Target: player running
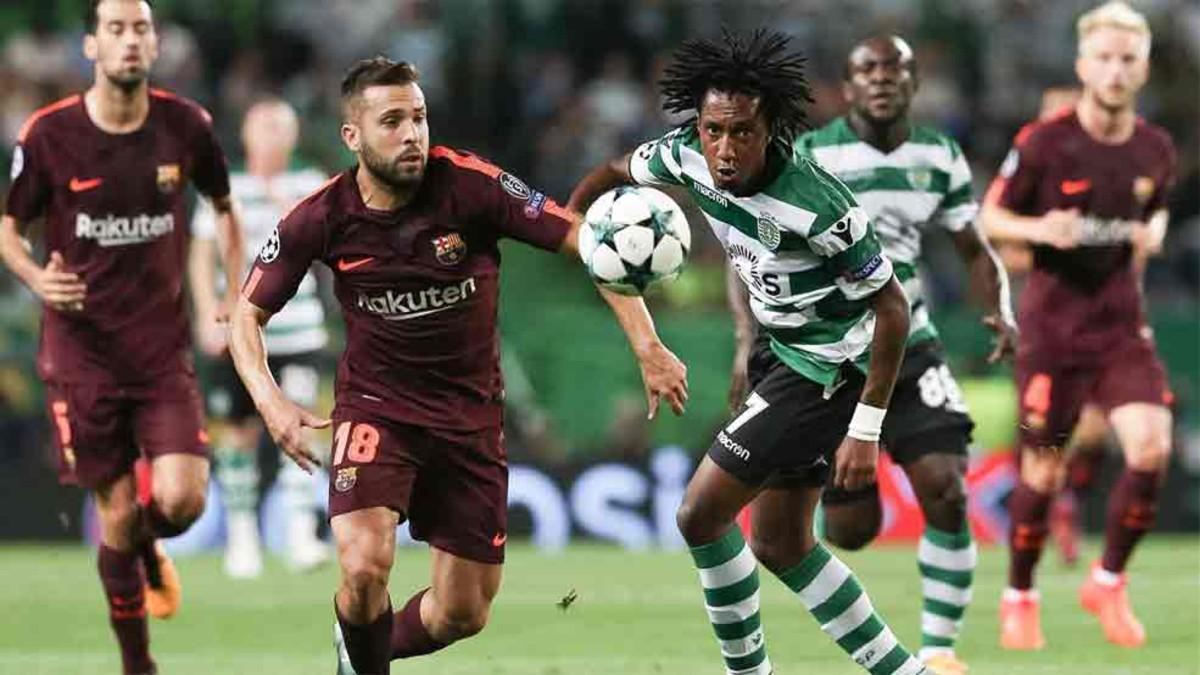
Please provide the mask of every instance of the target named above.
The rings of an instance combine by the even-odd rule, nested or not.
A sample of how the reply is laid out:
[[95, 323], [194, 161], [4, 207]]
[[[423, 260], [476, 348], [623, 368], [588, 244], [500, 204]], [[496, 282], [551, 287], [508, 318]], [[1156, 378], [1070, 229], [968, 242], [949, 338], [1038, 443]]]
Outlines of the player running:
[[[929, 316], [918, 271], [923, 233], [938, 230], [947, 231], [987, 304], [985, 323], [998, 333], [992, 361], [1011, 351], [1017, 337], [1010, 308], [1006, 273], [972, 222], [976, 214], [969, 167], [956, 141], [933, 129], [909, 123], [908, 110], [918, 85], [917, 68], [911, 47], [899, 36], [868, 38], [850, 50], [842, 90], [850, 109], [847, 115], [797, 139], [796, 152], [811, 159], [845, 182], [867, 213], [910, 303], [911, 319], [906, 351], [882, 435], [882, 444], [908, 476], [927, 523], [917, 553], [923, 593], [922, 646], [919, 655], [933, 673], [953, 675], [967, 670], [953, 651], [970, 598], [977, 554], [967, 521], [966, 469], [972, 424], [958, 386], [946, 364], [938, 334]], [[852, 491], [830, 486], [822, 494], [826, 538], [841, 547], [857, 551], [879, 534], [883, 514], [876, 485]], [[739, 319], [748, 327], [754, 319], [746, 311]], [[738, 335], [752, 334], [752, 328], [739, 330]]]
[[[150, 5], [138, 0], [93, 0], [88, 6], [84, 53], [94, 64], [95, 81], [88, 90], [35, 112], [20, 132], [12, 166], [13, 181], [0, 231], [0, 253], [8, 266], [44, 303], [38, 364], [53, 425], [61, 480], [88, 489], [95, 497], [100, 526], [98, 569], [126, 674], [157, 672], [150, 654], [146, 613], [165, 619], [178, 611], [181, 590], [175, 570], [154, 538], [181, 534], [202, 513], [208, 480], [208, 449], [191, 358], [182, 273], [187, 246], [185, 183], [189, 181], [214, 204], [224, 260], [241, 260], [240, 234], [230, 205], [227, 167], [205, 111], [192, 102], [148, 86], [148, 72], [159, 51]], [[142, 454], [151, 462], [152, 490], [148, 503], [138, 503], [133, 463]], [[23, 236], [32, 221], [44, 217], [45, 264], [36, 263]], [[236, 287], [236, 263], [230, 265], [229, 288]]]
[[1172, 422], [1166, 377], [1148, 330], [1132, 252], [1162, 238], [1167, 219], [1166, 198], [1175, 175], [1175, 154], [1169, 135], [1135, 115], [1136, 95], [1148, 77], [1151, 34], [1144, 17], [1122, 2], [1109, 2], [1081, 16], [1077, 25], [1079, 43], [1076, 70], [1085, 91], [1076, 107], [1023, 133], [1001, 169], [1003, 178], [996, 204], [986, 207], [983, 222], [991, 238], [1030, 242], [1034, 248], [1034, 267], [1022, 295], [1016, 371], [1020, 411], [1021, 477], [1009, 503], [1011, 521], [1009, 583], [1001, 602], [1001, 644], [1007, 649], [1038, 649], [1045, 645], [1033, 575], [1047, 532], [1047, 514], [1064, 460], [1062, 449], [1086, 401], [1103, 408], [1123, 450], [1127, 466], [1110, 495], [1103, 557], [1093, 565], [1079, 592], [1082, 607], [1099, 618], [1106, 639], [1118, 645], [1134, 648], [1145, 643], [1146, 633], [1129, 604], [1125, 569], [1135, 545], [1153, 523], [1159, 490], [1169, 458]]
[[[221, 423], [216, 435], [215, 462], [226, 518], [227, 539], [224, 563], [225, 573], [234, 578], [254, 578], [262, 573], [262, 557], [257, 513], [259, 473], [257, 452], [262, 434], [262, 423], [226, 352], [226, 326], [215, 317], [218, 287], [214, 281], [216, 230], [212, 209], [200, 208], [192, 222], [193, 243], [189, 256], [189, 279], [196, 302], [197, 340], [205, 353], [214, 358], [214, 381], [208, 393], [209, 415]], [[263, 99], [249, 108], [243, 121], [242, 135], [247, 171], [231, 174], [231, 189], [239, 205], [245, 240], [256, 245], [246, 249], [248, 257], [239, 275], [252, 264], [259, 244], [267, 240], [280, 220], [299, 200], [316, 190], [328, 178], [320, 170], [288, 168], [300, 133], [295, 110], [282, 99]], [[315, 409], [320, 379], [316, 361], [328, 340], [315, 276], [310, 272], [301, 282], [294, 300], [282, 309], [264, 331], [269, 365], [288, 398], [308, 409]], [[287, 559], [293, 570], [308, 570], [329, 560], [328, 548], [316, 537], [316, 504], [313, 479], [293, 462], [284, 461], [279, 476], [288, 522], [286, 528]]]
[[[851, 571], [812, 536], [812, 516], [832, 465], [836, 486], [857, 492], [874, 482], [881, 427], [902, 357], [909, 326], [908, 303], [865, 213], [843, 183], [807, 158], [792, 155], [792, 142], [804, 123], [809, 91], [799, 54], [789, 52], [787, 36], [761, 30], [746, 40], [726, 33], [720, 42], [692, 41], [681, 46], [663, 79], [664, 108], [673, 113], [695, 111], [695, 116], [665, 136], [590, 172], [572, 194], [569, 206], [580, 210], [607, 189], [626, 183], [684, 186], [703, 212], [750, 293], [751, 307], [770, 338], [770, 348], [746, 404], [719, 434], [690, 482], [677, 521], [699, 570], [706, 606], [728, 673], [764, 675], [772, 671], [760, 618], [757, 567], [759, 560], [795, 593], [829, 636], [859, 665], [875, 674], [927, 672], [885, 625]], [[748, 548], [733, 520], [739, 511], [753, 502], [753, 538]]]
[[[276, 443], [304, 469], [318, 462], [304, 435], [304, 427], [334, 426], [329, 511], [343, 577], [335, 599], [339, 673], [388, 674], [391, 660], [428, 654], [481, 631], [500, 583], [507, 533], [507, 469], [501, 428], [503, 396], [496, 320], [500, 237], [511, 237], [543, 249], [575, 255], [578, 218], [512, 175], [472, 154], [429, 144], [427, 111], [414, 66], [379, 57], [357, 63], [344, 78], [342, 139], [360, 162], [295, 207], [261, 249], [233, 318], [230, 348], [236, 367]], [[316, 260], [334, 269], [335, 290], [347, 328], [347, 345], [339, 367], [332, 420], [322, 419], [287, 398], [269, 372], [260, 328], [286, 304]], [[604, 292], [637, 352], [653, 413], [660, 395], [679, 413], [686, 398], [685, 368], [659, 341], [642, 300]], [[393, 614], [387, 586], [395, 551], [395, 528], [406, 518], [415, 537], [431, 544], [433, 582]]]

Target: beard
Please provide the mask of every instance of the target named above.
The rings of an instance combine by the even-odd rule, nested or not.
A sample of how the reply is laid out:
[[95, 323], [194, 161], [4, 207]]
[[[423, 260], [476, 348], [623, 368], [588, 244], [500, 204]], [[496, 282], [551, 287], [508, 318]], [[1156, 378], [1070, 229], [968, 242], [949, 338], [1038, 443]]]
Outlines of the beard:
[[400, 192], [405, 192], [413, 190], [420, 184], [423, 177], [424, 165], [414, 171], [407, 170], [400, 167], [398, 161], [390, 161], [374, 151], [368, 144], [362, 143], [360, 150], [360, 160], [362, 164], [375, 178], [395, 191]]
[[145, 82], [148, 74], [146, 70], [141, 68], [135, 68], [137, 69], [121, 70], [114, 73], [106, 72], [104, 77], [112, 84], [127, 94], [133, 92]]

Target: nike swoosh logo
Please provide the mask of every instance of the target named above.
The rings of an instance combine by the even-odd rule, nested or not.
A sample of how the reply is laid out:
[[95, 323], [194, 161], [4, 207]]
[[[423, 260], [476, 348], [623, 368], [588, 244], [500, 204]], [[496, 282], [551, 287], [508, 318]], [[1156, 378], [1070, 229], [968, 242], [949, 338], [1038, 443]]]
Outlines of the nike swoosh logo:
[[372, 262], [376, 258], [372, 257], [367, 257], [357, 260], [351, 261], [343, 258], [338, 260], [337, 265], [338, 270], [342, 272], [350, 271]]
[[82, 192], [90, 190], [100, 186], [103, 182], [103, 178], [95, 178], [86, 180], [82, 180], [78, 178], [72, 178], [69, 183], [68, 187], [71, 192]]
[[1069, 196], [1076, 195], [1085, 192], [1091, 188], [1091, 181], [1088, 179], [1081, 179], [1079, 180], [1065, 180], [1061, 182], [1060, 187], [1062, 194]]
[[492, 545], [495, 547], [499, 547], [504, 545], [507, 539], [507, 533], [495, 535], [492, 541]]

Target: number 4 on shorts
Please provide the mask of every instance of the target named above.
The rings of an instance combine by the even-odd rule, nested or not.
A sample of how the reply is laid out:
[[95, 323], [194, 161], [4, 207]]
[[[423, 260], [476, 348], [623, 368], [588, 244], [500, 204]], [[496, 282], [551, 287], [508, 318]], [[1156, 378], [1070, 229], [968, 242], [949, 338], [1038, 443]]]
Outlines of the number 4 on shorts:
[[354, 424], [346, 420], [338, 426], [334, 435], [335, 443], [334, 466], [340, 465], [347, 458], [353, 462], [362, 464], [369, 463], [375, 459], [380, 438], [379, 432], [373, 425], [365, 423]]

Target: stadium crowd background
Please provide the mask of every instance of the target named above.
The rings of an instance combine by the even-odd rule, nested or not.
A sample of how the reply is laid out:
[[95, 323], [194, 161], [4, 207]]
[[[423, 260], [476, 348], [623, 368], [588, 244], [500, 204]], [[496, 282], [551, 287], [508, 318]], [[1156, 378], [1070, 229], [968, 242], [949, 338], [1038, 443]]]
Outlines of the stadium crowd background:
[[[841, 113], [840, 79], [846, 50], [854, 41], [872, 33], [897, 32], [915, 46], [921, 81], [913, 115], [956, 136], [971, 163], [980, 197], [1019, 127], [1037, 114], [1044, 88], [1073, 85], [1074, 21], [1092, 0], [1045, 2], [1013, 0], [595, 0], [156, 0], [162, 51], [151, 82], [198, 100], [210, 110], [233, 166], [240, 164], [240, 115], [265, 93], [282, 96], [298, 108], [303, 122], [299, 161], [333, 172], [349, 164], [338, 136], [337, 86], [345, 67], [355, 59], [377, 53], [418, 63], [430, 107], [433, 141], [478, 151], [561, 201], [589, 167], [667, 129], [674, 121], [661, 114], [655, 82], [671, 48], [687, 37], [768, 24], [792, 34], [809, 57], [814, 87], [813, 124]], [[592, 455], [631, 457], [657, 443], [678, 442], [696, 452], [722, 418], [732, 341], [725, 309], [720, 248], [704, 235], [686, 277], [655, 299], [666, 337], [692, 367], [693, 404], [687, 419], [645, 424], [634, 364], [577, 265], [512, 248], [508, 255], [502, 315], [517, 454], [528, 451], [548, 461]], [[1180, 460], [1193, 505], [1200, 464], [1200, 312], [1200, 189], [1197, 85], [1200, 81], [1200, 6], [1187, 0], [1146, 0], [1133, 3], [1149, 15], [1154, 33], [1151, 81], [1140, 101], [1141, 114], [1170, 130], [1180, 152], [1179, 181], [1171, 201], [1172, 218], [1164, 254], [1150, 265], [1146, 285], [1153, 320], [1181, 402]], [[81, 53], [82, 12], [76, 0], [0, 4], [0, 161], [6, 166], [18, 130], [33, 109], [88, 86], [93, 72]], [[9, 275], [0, 275], [0, 435], [0, 485], [51, 484], [39, 386], [32, 374], [37, 325], [32, 297]], [[929, 251], [928, 290], [958, 373], [963, 374], [987, 446], [1003, 445], [1011, 435], [1012, 407], [1007, 368], [985, 368], [986, 337], [965, 297], [961, 271], [948, 241], [934, 241]]]

